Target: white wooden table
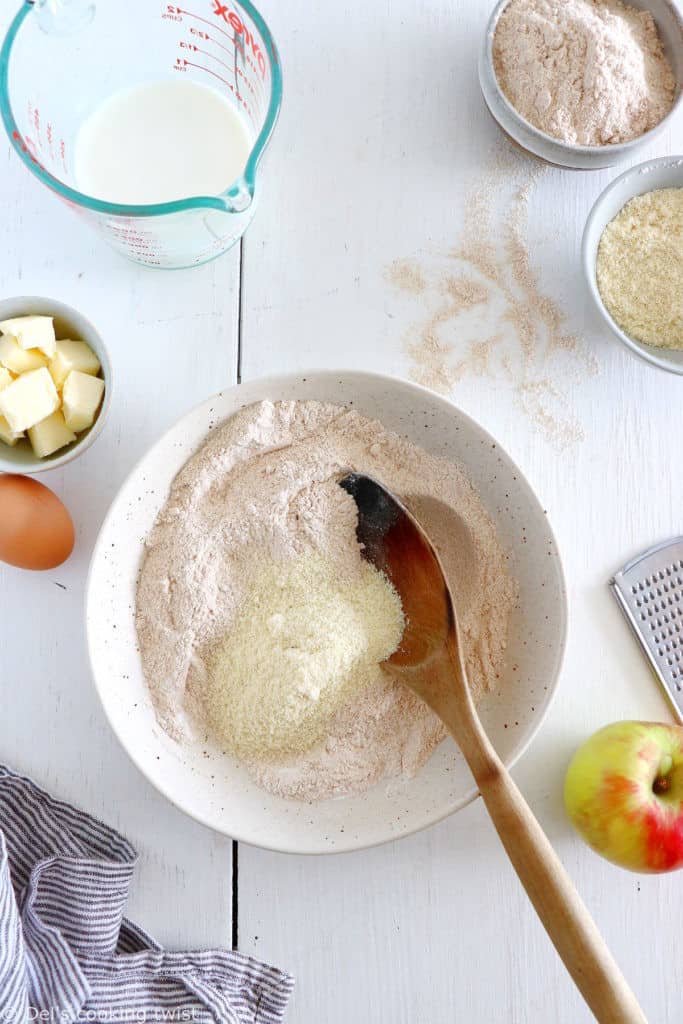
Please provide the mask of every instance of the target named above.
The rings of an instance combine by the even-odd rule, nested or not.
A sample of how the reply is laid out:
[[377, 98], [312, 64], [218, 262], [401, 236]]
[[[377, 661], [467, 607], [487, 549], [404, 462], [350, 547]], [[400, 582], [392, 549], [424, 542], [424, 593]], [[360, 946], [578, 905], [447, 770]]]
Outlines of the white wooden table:
[[[393, 0], [312, 5], [301, 0], [261, 2], [281, 50], [285, 80], [284, 108], [267, 164], [260, 211], [242, 246], [207, 267], [185, 272], [153, 272], [127, 263], [109, 250], [26, 172], [6, 142], [0, 142], [2, 213], [0, 292], [50, 294], [78, 307], [99, 326], [109, 346], [117, 380], [112, 420], [97, 444], [73, 465], [42, 477], [70, 507], [77, 525], [77, 551], [63, 568], [36, 575], [0, 566], [1, 679], [0, 759], [112, 823], [132, 839], [141, 855], [130, 912], [172, 948], [238, 941], [240, 949], [288, 967], [298, 978], [290, 1024], [580, 1024], [590, 1019], [547, 941], [505, 859], [480, 802], [423, 834], [367, 852], [315, 859], [283, 856], [233, 844], [195, 824], [167, 803], [134, 769], [108, 729], [91, 684], [84, 645], [83, 590], [90, 552], [106, 508], [129, 469], [159, 433], [200, 399], [240, 378], [314, 367], [355, 367], [407, 376], [416, 370], [406, 348], [437, 312], [473, 183], [510, 152], [486, 113], [478, 90], [475, 56], [490, 4], [485, 0]], [[515, 190], [530, 181], [528, 241], [542, 290], [568, 312], [567, 328], [582, 338], [579, 353], [549, 352], [542, 343], [533, 349], [528, 369], [533, 389], [522, 390], [522, 353], [513, 327], [495, 315], [489, 329], [502, 332], [488, 373], [463, 372], [451, 391], [456, 402], [498, 437], [532, 480], [558, 534], [570, 586], [571, 634], [559, 694], [541, 733], [515, 774], [641, 999], [652, 1024], [680, 1020], [683, 965], [680, 946], [681, 876], [637, 877], [606, 864], [574, 837], [562, 813], [561, 784], [569, 755], [578, 743], [601, 724], [620, 718], [669, 718], [668, 712], [605, 586], [608, 574], [637, 551], [682, 530], [683, 478], [680, 472], [681, 381], [637, 362], [608, 337], [590, 308], [579, 265], [580, 232], [593, 199], [616, 172], [543, 171], [523, 158], [497, 178], [497, 202], [508, 208]], [[538, 387], [563, 411], [573, 437], [560, 438], [527, 412]], [[398, 258], [421, 264], [428, 289], [417, 296], [392, 285], [386, 269]], [[441, 327], [455, 364], [469, 344], [469, 323]], [[681, 119], [650, 153], [683, 151]], [[2, 29], [15, 9], [14, 0], [1, 0]]]

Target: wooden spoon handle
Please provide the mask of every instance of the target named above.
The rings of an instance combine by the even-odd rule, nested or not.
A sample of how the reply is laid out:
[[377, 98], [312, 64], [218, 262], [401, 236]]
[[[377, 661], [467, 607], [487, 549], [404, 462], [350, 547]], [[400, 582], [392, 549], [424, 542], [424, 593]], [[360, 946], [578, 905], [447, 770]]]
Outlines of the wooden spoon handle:
[[495, 754], [498, 765], [491, 764], [486, 774], [476, 780], [492, 820], [510, 859], [549, 936], [582, 995], [600, 1024], [647, 1024], [646, 1017], [561, 862], [519, 790]]
[[468, 763], [491, 818], [511, 862], [552, 942], [582, 995], [600, 1024], [647, 1024], [647, 1019], [559, 858], [525, 800], [497, 754], [480, 721], [470, 693], [457, 633], [454, 626], [443, 652], [431, 665], [430, 684], [425, 696], [450, 731]]

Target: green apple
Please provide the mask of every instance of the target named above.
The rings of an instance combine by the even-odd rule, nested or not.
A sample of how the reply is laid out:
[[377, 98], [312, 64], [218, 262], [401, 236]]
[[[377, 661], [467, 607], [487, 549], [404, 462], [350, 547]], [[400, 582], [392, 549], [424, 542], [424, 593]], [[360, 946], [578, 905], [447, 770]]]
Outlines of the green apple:
[[623, 867], [639, 872], [663, 872], [683, 867], [683, 727], [659, 723], [623, 721], [606, 726], [591, 736], [576, 752], [567, 771], [564, 792], [565, 806], [573, 825], [590, 846], [604, 857]]

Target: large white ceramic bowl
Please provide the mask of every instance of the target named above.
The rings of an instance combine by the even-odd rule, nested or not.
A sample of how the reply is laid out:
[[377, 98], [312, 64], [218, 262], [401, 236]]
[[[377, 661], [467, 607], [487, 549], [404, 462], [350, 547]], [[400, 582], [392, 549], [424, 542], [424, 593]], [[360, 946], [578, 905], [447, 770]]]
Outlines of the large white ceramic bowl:
[[597, 282], [597, 255], [601, 237], [606, 227], [634, 197], [656, 189], [669, 188], [683, 188], [683, 155], [654, 159], [632, 167], [610, 183], [597, 199], [588, 218], [582, 239], [582, 259], [585, 278], [591, 295], [598, 311], [615, 336], [638, 357], [654, 366], [683, 376], [683, 351], [649, 346], [627, 334], [615, 321], [602, 300]]
[[416, 385], [376, 374], [345, 372], [317, 372], [259, 380], [223, 391], [189, 413], [156, 443], [128, 478], [111, 507], [94, 550], [87, 590], [87, 635], [95, 683], [106, 714], [123, 747], [145, 776], [177, 806], [212, 829], [258, 846], [295, 853], [328, 853], [358, 849], [410, 834], [465, 806], [478, 795], [462, 758], [450, 740], [442, 744], [414, 780], [385, 782], [358, 796], [309, 804], [284, 800], [260, 790], [237, 761], [205, 747], [189, 748], [177, 745], [157, 725], [140, 664], [134, 625], [134, 596], [143, 544], [167, 495], [174, 476], [202, 442], [209, 428], [244, 406], [263, 399], [316, 399], [350, 405], [437, 455], [460, 461], [478, 490], [512, 556], [512, 570], [520, 585], [519, 601], [513, 615], [507, 664], [497, 692], [489, 696], [480, 708], [484, 725], [505, 763], [511, 766], [528, 746], [545, 715], [557, 682], [565, 644], [567, 603], [560, 558], [544, 510], [515, 464], [491, 436], [446, 400]]
[[573, 169], [597, 169], [611, 166], [632, 158], [667, 127], [683, 103], [683, 16], [675, 0], [629, 0], [629, 5], [650, 12], [655, 20], [665, 52], [671, 64], [677, 83], [674, 104], [663, 120], [648, 132], [627, 142], [601, 146], [583, 146], [566, 143], [536, 128], [519, 113], [505, 95], [499, 85], [493, 64], [493, 42], [498, 20], [511, 0], [499, 0], [490, 17], [480, 51], [478, 68], [480, 84], [486, 105], [503, 132], [526, 151], [551, 164]]

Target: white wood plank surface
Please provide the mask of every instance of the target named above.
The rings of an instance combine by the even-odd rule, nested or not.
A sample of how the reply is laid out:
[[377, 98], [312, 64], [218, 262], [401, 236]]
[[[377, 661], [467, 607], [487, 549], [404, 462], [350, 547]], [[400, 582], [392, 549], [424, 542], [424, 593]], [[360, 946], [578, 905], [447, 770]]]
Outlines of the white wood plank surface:
[[[548, 510], [565, 558], [573, 626], [558, 698], [541, 733], [515, 773], [642, 1000], [652, 1024], [669, 1024], [680, 1017], [683, 965], [677, 945], [681, 910], [680, 877], [640, 878], [605, 864], [571, 835], [559, 800], [564, 769], [575, 745], [601, 724], [621, 717], [668, 718], [668, 713], [605, 587], [607, 576], [638, 549], [681, 531], [680, 382], [637, 362], [606, 335], [589, 307], [579, 265], [579, 237], [591, 203], [616, 172], [562, 172], [514, 155], [486, 114], [476, 81], [476, 53], [490, 6], [485, 0], [312, 4], [261, 0], [281, 50], [285, 81], [284, 109], [266, 168], [260, 210], [244, 244], [241, 347], [243, 377], [321, 366], [366, 368], [409, 376], [417, 370], [406, 346], [426, 332], [444, 305], [443, 279], [472, 271], [453, 257], [477, 185], [491, 176], [498, 244], [520, 188], [529, 188], [527, 238], [542, 292], [567, 312], [566, 330], [580, 338], [575, 351], [556, 351], [541, 331], [526, 360], [498, 288], [489, 313], [447, 317], [438, 329], [452, 367], [467, 358], [449, 390], [456, 402], [495, 434], [524, 469]], [[70, 506], [79, 529], [76, 556], [56, 573], [33, 576], [0, 565], [0, 673], [3, 689], [0, 758], [121, 828], [142, 852], [131, 912], [172, 947], [231, 941], [231, 844], [194, 824], [160, 798], [130, 764], [108, 730], [90, 683], [82, 626], [82, 591], [90, 550], [108, 503], [135, 460], [161, 431], [192, 404], [235, 379], [240, 261], [237, 251], [202, 269], [165, 275], [134, 267], [113, 254], [28, 175], [3, 141], [0, 146], [2, 204], [1, 294], [48, 293], [78, 307], [101, 328], [117, 371], [113, 418], [98, 443], [81, 460], [44, 478]], [[239, 948], [276, 962], [298, 975], [290, 1024], [580, 1024], [589, 1020], [509, 869], [479, 802], [426, 833], [370, 851], [321, 859], [287, 857], [239, 847]], [[416, 295], [392, 284], [390, 269], [396, 259], [418, 269], [426, 286]], [[470, 342], [500, 333], [485, 372], [471, 357]], [[683, 150], [681, 119], [650, 153]], [[565, 428], [551, 430], [530, 399], [539, 395]], [[0, 0], [0, 30], [16, 4]]]
[[[231, 842], [204, 829], [171, 806], [138, 772], [114, 738], [95, 695], [87, 659], [83, 618], [84, 584], [92, 546], [109, 503], [134, 463], [165, 428], [205, 396], [236, 380], [239, 250], [199, 270], [159, 273], [134, 266], [112, 252], [24, 169], [3, 136], [0, 140], [0, 190], [2, 197], [2, 240], [0, 248], [0, 293], [4, 296], [32, 294], [53, 296], [76, 307], [95, 323], [107, 344], [114, 370], [114, 402], [110, 420], [97, 443], [75, 462], [40, 477], [64, 499], [78, 530], [74, 556], [55, 572], [31, 574], [0, 564], [0, 674], [3, 712], [0, 716], [0, 761], [28, 774], [58, 796], [71, 801], [119, 828], [141, 853], [128, 913], [169, 946], [179, 948], [231, 943], [232, 925]], [[17, 5], [2, 0], [0, 26], [2, 30]]]
[[[452, 259], [476, 185], [492, 175], [493, 233], [503, 242], [503, 225], [520, 187], [529, 187], [527, 239], [542, 291], [567, 311], [566, 330], [581, 339], [574, 352], [555, 352], [540, 333], [526, 367], [518, 335], [500, 316], [500, 291], [495, 291], [489, 316], [453, 318], [438, 329], [441, 340], [452, 346], [451, 365], [464, 359], [471, 340], [502, 333], [484, 376], [468, 371], [449, 390], [456, 402], [496, 435], [530, 477], [556, 528], [570, 587], [572, 633], [558, 696], [542, 732], [515, 773], [655, 1024], [675, 1021], [680, 1013], [683, 964], [675, 952], [681, 906], [680, 877], [637, 878], [605, 863], [573, 837], [561, 807], [562, 776], [572, 750], [594, 729], [615, 718], [670, 718], [605, 585], [610, 573], [645, 545], [681, 532], [680, 381], [640, 364], [608, 337], [590, 308], [578, 261], [581, 230], [593, 200], [617, 171], [589, 173], [545, 169], [531, 159], [515, 158], [485, 111], [476, 79], [476, 54], [489, 10], [488, 2], [364, 3], [348, 0], [314, 11], [301, 0], [282, 5], [266, 0], [261, 4], [281, 47], [286, 97], [259, 216], [246, 239], [244, 263], [243, 377], [312, 366], [351, 366], [405, 375], [417, 369], [405, 346], [422, 334], [443, 305], [443, 278], [472, 269]], [[480, 802], [428, 832], [376, 850], [322, 859], [295, 858], [239, 847], [239, 945], [288, 966], [299, 978], [290, 1019], [293, 1024], [446, 1024], [578, 1024], [589, 1019], [507, 864]], [[418, 296], [393, 287], [386, 273], [396, 259], [420, 268], [427, 287]], [[566, 428], [551, 430], [522, 407], [537, 391]], [[682, 151], [681, 119], [646, 155]]]

